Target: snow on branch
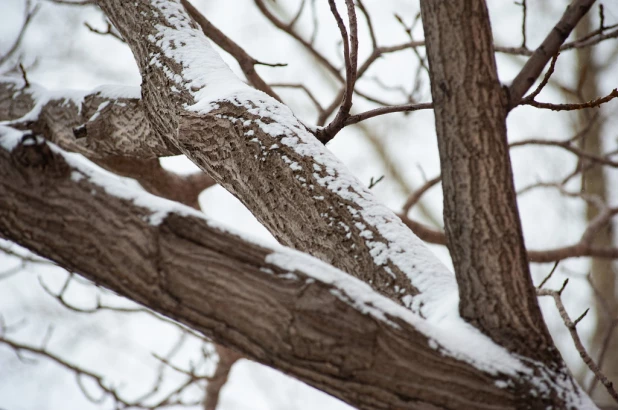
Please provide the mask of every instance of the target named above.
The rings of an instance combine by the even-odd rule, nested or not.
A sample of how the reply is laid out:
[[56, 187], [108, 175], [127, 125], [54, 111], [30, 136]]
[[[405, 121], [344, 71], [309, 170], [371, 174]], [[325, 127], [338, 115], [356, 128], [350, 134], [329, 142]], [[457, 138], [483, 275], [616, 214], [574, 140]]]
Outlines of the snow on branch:
[[[148, 194], [133, 182], [104, 171], [78, 154], [68, 153], [39, 137], [6, 127], [0, 127], [0, 208], [6, 210], [0, 217], [0, 236], [16, 242], [93, 281], [236, 349], [254, 359], [292, 374], [304, 381], [360, 407], [379, 398], [390, 397], [393, 408], [407, 408], [413, 400], [441, 405], [458, 402], [463, 408], [477, 402], [479, 396], [509, 395], [512, 387], [520, 383], [529, 383], [542, 395], [553, 390], [545, 388], [551, 378], [547, 369], [536, 377], [529, 364], [517, 358], [459, 318], [456, 299], [442, 301], [441, 310], [429, 318], [423, 318], [376, 292], [363, 282], [315, 258], [288, 248], [268, 245], [229, 230], [189, 207]], [[403, 368], [410, 377], [401, 383], [390, 383]], [[434, 394], [436, 382], [445, 388], [444, 394]], [[572, 399], [583, 405], [586, 398], [578, 393]]]
[[[407, 408], [412, 398], [440, 405], [450, 401], [464, 407], [472, 405], [480, 394], [505, 396], [516, 384], [529, 383], [542, 395], [551, 377], [546, 370], [536, 377], [528, 363], [511, 354], [459, 318], [456, 299], [442, 301], [440, 308], [431, 318], [423, 318], [371, 289], [367, 284], [313, 257], [288, 248], [268, 245], [224, 227], [192, 208], [148, 194], [133, 182], [102, 170], [79, 154], [68, 153], [39, 137], [3, 126], [0, 130], [0, 208], [7, 210], [0, 217], [0, 236], [16, 242], [95, 282], [207, 335], [261, 362], [288, 372], [304, 381], [361, 407], [378, 396], [388, 392], [395, 408]], [[410, 378], [400, 384], [390, 383], [403, 370]], [[358, 386], [373, 386], [358, 391], [354, 398], [348, 395], [351, 384]], [[436, 380], [447, 390], [444, 394], [434, 394]], [[586, 396], [571, 398], [585, 404]]]
[[145, 111], [155, 132], [168, 140], [197, 165], [240, 199], [281, 243], [311, 254], [371, 284], [374, 289], [426, 316], [433, 315], [432, 310], [444, 296], [458, 293], [454, 277], [410, 230], [333, 156], [293, 114], [290, 109], [269, 96], [246, 85], [235, 76], [212, 47], [200, 29], [177, 1], [141, 1], [128, 3], [115, 0], [98, 2], [104, 11], [131, 47], [143, 77], [142, 93]]
[[66, 149], [82, 153], [90, 158], [102, 158], [108, 156], [119, 156], [145, 159], [178, 154], [178, 151], [167, 146], [164, 141], [153, 134], [143, 111], [139, 88], [122, 86], [102, 86], [90, 91], [62, 90], [49, 90], [35, 84], [26, 84], [20, 78], [0, 76], [0, 121], [17, 128], [31, 130], [37, 133], [44, 132], [49, 139]]

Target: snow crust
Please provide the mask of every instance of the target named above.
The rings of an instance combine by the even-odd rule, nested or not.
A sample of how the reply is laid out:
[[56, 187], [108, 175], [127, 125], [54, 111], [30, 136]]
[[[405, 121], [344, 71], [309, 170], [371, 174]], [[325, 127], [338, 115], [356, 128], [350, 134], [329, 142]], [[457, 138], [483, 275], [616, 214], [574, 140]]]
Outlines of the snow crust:
[[[7, 125], [36, 120], [39, 118], [42, 109], [49, 101], [63, 101], [62, 107], [72, 103], [80, 112], [86, 96], [96, 94], [111, 100], [122, 99], [141, 99], [141, 91], [139, 87], [124, 86], [116, 85], [103, 85], [89, 91], [83, 90], [70, 90], [66, 89], [58, 90], [50, 90], [35, 84], [31, 84], [25, 89], [22, 78], [0, 76], [0, 82], [13, 84], [15, 91], [12, 98], [16, 98], [23, 94], [28, 95], [33, 99], [34, 105], [32, 109], [22, 117], [14, 120], [0, 122]], [[111, 102], [107, 101], [102, 103], [91, 119], [92, 120], [96, 119], [101, 110]], [[113, 104], [119, 104], [116, 100]]]
[[[200, 29], [193, 26], [182, 5], [178, 3], [165, 0], [152, 0], [151, 4], [158, 9], [168, 24], [159, 24], [154, 27], [159, 31], [155, 36], [151, 35], [147, 38], [160, 49], [162, 53], [150, 53], [150, 64], [163, 70], [167, 76], [175, 85], [172, 90], [184, 89], [190, 93], [196, 101], [212, 101], [226, 96], [231, 92], [248, 88], [231, 70], [220, 57]], [[178, 63], [182, 66], [182, 75], [172, 72], [167, 66], [162, 58], [163, 56]]]
[[90, 94], [99, 94], [102, 98], [117, 99], [141, 99], [141, 88], [137, 86], [111, 85], [104, 85], [96, 88], [91, 91]]

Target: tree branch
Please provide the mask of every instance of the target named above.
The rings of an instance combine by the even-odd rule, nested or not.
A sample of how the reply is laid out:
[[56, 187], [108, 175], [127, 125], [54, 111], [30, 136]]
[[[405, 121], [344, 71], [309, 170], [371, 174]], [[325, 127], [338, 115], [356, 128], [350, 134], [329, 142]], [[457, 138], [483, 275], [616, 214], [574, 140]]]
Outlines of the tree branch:
[[562, 293], [568, 283], [568, 279], [566, 279], [561, 289], [555, 290], [541, 289], [541, 285], [537, 290], [537, 294], [540, 296], [551, 296], [555, 303], [559, 313], [573, 340], [577, 351], [584, 362], [593, 373], [598, 380], [602, 383], [612, 398], [618, 403], [618, 394], [614, 388], [612, 382], [605, 376], [586, 350], [580, 338], [576, 328], [577, 324], [585, 317], [589, 310], [587, 308], [580, 317], [574, 321], [571, 320], [562, 301]]
[[508, 149], [506, 123], [507, 103], [498, 78], [488, 11], [484, 0], [476, 0], [454, 3], [437, 0], [421, 0], [421, 9], [430, 74], [444, 198], [444, 217], [446, 240], [454, 266], [459, 290], [461, 316], [500, 343], [519, 353], [560, 367], [564, 366], [558, 352], [552, 348], [553, 342], [542, 317], [530, 275], [519, 216]]
[[135, 179], [147, 190], [153, 194], [198, 208], [198, 196], [205, 189], [215, 184], [214, 180], [203, 172], [186, 175], [179, 175], [162, 168], [157, 157], [163, 155], [179, 154], [177, 150], [152, 134], [139, 98], [122, 98], [123, 95], [136, 94], [134, 90], [117, 87], [103, 87], [92, 92], [82, 92], [72, 96], [49, 91], [37, 85], [26, 86], [20, 80], [8, 77], [0, 77], [0, 121], [7, 121], [35, 133], [45, 133], [48, 138], [63, 148], [81, 153], [103, 167], [117, 174]]
[[[456, 313], [449, 320], [427, 321], [374, 292], [365, 284], [317, 260], [285, 248], [269, 248], [227, 232], [198, 212], [136, 190], [115, 178], [108, 177], [87, 163], [71, 156], [35, 137], [22, 137], [20, 133], [4, 129], [0, 141], [0, 208], [7, 211], [0, 214], [0, 235], [55, 261], [66, 269], [78, 272], [98, 284], [209, 336], [257, 361], [282, 370], [359, 408], [374, 408], [379, 404], [392, 408], [409, 409], [432, 405], [438, 408], [495, 408], [496, 398], [508, 408], [518, 403], [518, 395], [540, 384], [549, 386], [555, 376], [549, 368], [540, 372], [548, 378], [526, 379], [535, 372], [457, 318]], [[472, 350], [450, 338], [453, 330], [474, 344]], [[548, 399], [551, 388], [539, 391], [541, 401]], [[506, 389], [493, 382], [495, 378], [504, 381]], [[567, 395], [580, 392], [567, 389], [563, 393]], [[474, 354], [481, 345], [484, 355]]]
[[[414, 304], [414, 296], [424, 292], [423, 298], [431, 298], [436, 291], [431, 282], [455, 284], [453, 277], [389, 209], [377, 201], [361, 182], [355, 179], [345, 168], [293, 115], [287, 107], [246, 85], [233, 74], [211, 47], [208, 41], [176, 2], [171, 2], [162, 9], [143, 1], [127, 3], [117, 0], [101, 1], [100, 5], [131, 47], [143, 77], [143, 104], [154, 133], [177, 148], [225, 188], [237, 196], [281, 243], [309, 253], [369, 283], [382, 293], [401, 303]], [[426, 254], [426, 266], [409, 262], [420, 254]], [[191, 70], [188, 63], [201, 69]]]
[[537, 79], [540, 75], [543, 69], [553, 56], [559, 52], [560, 48], [580, 20], [594, 4], [595, 0], [574, 0], [567, 8], [560, 20], [547, 36], [541, 45], [535, 50], [522, 69], [515, 78], [509, 88], [509, 109], [517, 106], [524, 95]]
[[178, 149], [152, 132], [150, 125], [145, 115], [139, 89], [130, 87], [112, 86], [104, 86], [89, 92], [54, 92], [33, 84], [27, 86], [22, 80], [12, 77], [0, 77], [0, 121], [5, 121], [17, 128], [30, 130], [36, 133], [45, 133], [53, 142], [66, 149], [80, 153], [90, 158], [102, 158], [112, 156], [118, 156], [147, 159], [180, 154]]

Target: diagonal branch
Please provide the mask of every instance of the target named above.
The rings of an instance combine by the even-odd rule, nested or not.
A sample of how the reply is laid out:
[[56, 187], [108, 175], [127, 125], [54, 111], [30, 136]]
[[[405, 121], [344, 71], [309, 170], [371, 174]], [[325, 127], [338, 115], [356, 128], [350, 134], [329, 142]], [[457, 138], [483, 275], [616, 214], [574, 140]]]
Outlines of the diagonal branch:
[[[458, 318], [454, 309], [436, 321], [426, 320], [373, 291], [369, 286], [320, 261], [286, 248], [267, 246], [229, 232], [192, 209], [141, 192], [117, 177], [106, 175], [89, 163], [47, 144], [44, 140], [4, 128], [0, 132], [0, 210], [0, 236], [16, 242], [97, 283], [196, 330], [258, 361], [286, 372], [359, 408], [372, 408], [379, 402], [390, 408], [409, 409], [432, 405], [449, 408], [496, 408], [485, 404], [498, 399], [507, 406], [516, 406], [518, 392], [552, 384], [553, 372], [545, 368], [539, 374], [548, 376], [527, 379], [534, 371]], [[470, 342], [470, 347], [451, 338], [453, 330]], [[552, 389], [544, 387], [539, 400], [547, 400]], [[59, 217], [70, 214], [70, 223]]]
[[[288, 108], [239, 80], [216, 54], [203, 34], [176, 1], [163, 4], [143, 1], [126, 3], [119, 0], [105, 0], [100, 5], [131, 47], [143, 77], [142, 102], [153, 133], [178, 149], [225, 188], [239, 198], [281, 243], [311, 254], [369, 283], [382, 293], [408, 306], [419, 308], [438, 296], [436, 284], [454, 289], [455, 283], [452, 275], [387, 207], [382, 204], [296, 119]], [[422, 255], [423, 263], [411, 263]]]
[[595, 0], [574, 0], [567, 8], [560, 20], [547, 36], [541, 45], [535, 50], [522, 69], [515, 78], [509, 88], [509, 107], [512, 108], [519, 104], [520, 100], [537, 79], [548, 62], [554, 56], [560, 51], [560, 47], [566, 40], [581, 18], [585, 15], [595, 2]]
[[611, 397], [618, 403], [618, 394], [613, 386], [613, 384], [603, 373], [598, 365], [594, 361], [585, 348], [577, 331], [576, 326], [588, 313], [589, 309], [586, 309], [580, 317], [574, 321], [570, 318], [562, 300], [562, 294], [568, 282], [567, 278], [561, 288], [562, 289], [556, 290], [542, 289], [543, 282], [536, 291], [539, 296], [551, 296], [555, 303], [558, 311], [573, 340], [577, 351], [584, 362], [595, 375], [595, 379], [600, 381], [604, 386]]

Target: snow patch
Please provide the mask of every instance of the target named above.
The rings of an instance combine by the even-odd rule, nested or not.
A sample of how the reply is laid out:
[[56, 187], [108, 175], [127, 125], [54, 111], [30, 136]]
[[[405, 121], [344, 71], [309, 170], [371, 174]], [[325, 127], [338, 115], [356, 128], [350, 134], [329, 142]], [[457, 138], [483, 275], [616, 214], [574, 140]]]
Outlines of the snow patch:
[[23, 137], [30, 132], [18, 130], [8, 126], [0, 124], [0, 147], [9, 152], [12, 152], [15, 147], [19, 144]]
[[95, 88], [92, 92], [93, 94], [97, 94], [104, 98], [115, 99], [141, 99], [141, 88], [138, 86], [107, 85], [106, 85]]

